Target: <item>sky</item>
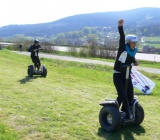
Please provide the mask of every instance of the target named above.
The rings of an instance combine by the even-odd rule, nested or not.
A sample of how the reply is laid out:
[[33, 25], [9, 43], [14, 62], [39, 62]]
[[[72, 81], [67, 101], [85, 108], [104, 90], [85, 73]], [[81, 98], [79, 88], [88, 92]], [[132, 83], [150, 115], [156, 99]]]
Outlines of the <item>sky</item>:
[[79, 14], [90, 13], [100, 12], [115, 11], [120, 11], [138, 8], [145, 7], [156, 7], [160, 8], [160, 0], [1, 0], [0, 13], [0, 27], [13, 24], [32, 24], [50, 22], [66, 17]]

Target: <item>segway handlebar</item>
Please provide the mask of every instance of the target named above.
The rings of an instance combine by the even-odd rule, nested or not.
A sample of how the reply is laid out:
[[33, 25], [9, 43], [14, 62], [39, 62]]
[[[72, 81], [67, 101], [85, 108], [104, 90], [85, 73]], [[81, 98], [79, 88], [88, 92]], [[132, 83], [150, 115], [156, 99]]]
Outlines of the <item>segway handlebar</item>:
[[39, 49], [34, 49], [34, 51], [40, 50], [44, 50], [41, 48], [37, 48]]
[[133, 62], [132, 64], [123, 64], [120, 66], [125, 67], [129, 67], [134, 66]]
[[130, 67], [135, 65], [133, 64], [133, 62], [132, 64], [122, 64], [121, 66], [124, 68], [126, 68], [126, 79], [129, 79], [129, 75]]

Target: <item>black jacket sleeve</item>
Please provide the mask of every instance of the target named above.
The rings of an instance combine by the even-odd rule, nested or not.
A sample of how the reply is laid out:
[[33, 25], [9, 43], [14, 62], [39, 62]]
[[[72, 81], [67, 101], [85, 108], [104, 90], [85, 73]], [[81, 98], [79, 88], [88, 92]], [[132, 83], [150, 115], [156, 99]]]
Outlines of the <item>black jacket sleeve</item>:
[[119, 45], [119, 47], [118, 52], [119, 50], [121, 54], [125, 49], [125, 35], [123, 30], [123, 26], [119, 26], [118, 28], [120, 36]]
[[42, 50], [43, 49], [40, 44], [38, 48], [40, 50]]
[[33, 46], [32, 45], [28, 48], [28, 52], [33, 52]]
[[134, 65], [137, 61], [134, 56], [133, 61]]

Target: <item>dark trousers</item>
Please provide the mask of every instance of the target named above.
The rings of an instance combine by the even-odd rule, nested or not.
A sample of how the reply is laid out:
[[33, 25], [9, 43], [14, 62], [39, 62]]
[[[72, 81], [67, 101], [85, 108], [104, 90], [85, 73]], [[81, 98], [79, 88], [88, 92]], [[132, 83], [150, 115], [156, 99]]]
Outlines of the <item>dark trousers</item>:
[[39, 69], [41, 65], [41, 64], [40, 60], [38, 56], [31, 56], [32, 62], [35, 64], [33, 65]]
[[[113, 76], [114, 85], [115, 85], [118, 95], [117, 100], [119, 104], [119, 107], [123, 102], [122, 110], [125, 110], [126, 106], [125, 95], [125, 73], [114, 73]], [[127, 94], [128, 99], [130, 106], [134, 97], [133, 84], [132, 86], [131, 76], [129, 76], [128, 88], [127, 93]]]

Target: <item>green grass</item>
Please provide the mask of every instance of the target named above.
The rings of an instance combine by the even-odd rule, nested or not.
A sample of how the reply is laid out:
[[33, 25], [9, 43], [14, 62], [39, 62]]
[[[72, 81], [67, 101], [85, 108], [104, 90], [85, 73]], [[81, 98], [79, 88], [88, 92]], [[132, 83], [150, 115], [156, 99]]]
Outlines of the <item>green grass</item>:
[[160, 37], [159, 36], [157, 37], [145, 37], [144, 40], [147, 41], [153, 41], [151, 42], [156, 41], [160, 41]]
[[145, 36], [144, 41], [148, 41], [148, 43], [146, 43], [146, 45], [153, 46], [156, 48], [160, 48], [160, 44], [157, 44], [157, 41], [160, 41], [160, 37], [146, 37]]
[[[141, 64], [139, 66], [141, 67], [154, 68], [160, 69], [160, 62], [146, 61], [143, 60], [139, 60], [137, 61]], [[107, 62], [113, 62], [114, 64], [115, 60], [111, 59], [96, 58], [89, 58], [89, 59], [102, 61]]]
[[18, 138], [16, 133], [10, 128], [5, 125], [1, 124], [0, 125], [0, 140], [16, 140], [20, 139]]
[[144, 73], [157, 84], [151, 95], [147, 96], [143, 95], [136, 90], [135, 94], [139, 97], [140, 103], [143, 107], [145, 111], [145, 119], [141, 126], [135, 127], [131, 126], [123, 127], [120, 131], [112, 133], [108, 133], [102, 130], [99, 124], [98, 119], [99, 111], [102, 107], [98, 104], [106, 98], [116, 98], [117, 96], [115, 88], [112, 81], [112, 67], [97, 65], [79, 63], [47, 59], [41, 59], [42, 63], [45, 64], [48, 70], [48, 74], [46, 78], [42, 78], [38, 76], [31, 78], [27, 77], [27, 67], [31, 62], [30, 57], [16, 54], [9, 51], [4, 50], [0, 52], [0, 102], [0, 122], [12, 129], [21, 140], [123, 140], [152, 140], [150, 139], [159, 140], [160, 138], [160, 130], [159, 126], [160, 120], [160, 112], [159, 108], [160, 104], [160, 76], [152, 74]]
[[143, 67], [153, 68], [160, 69], [160, 62], [147, 61], [139, 60], [138, 62], [141, 64], [138, 66]]

